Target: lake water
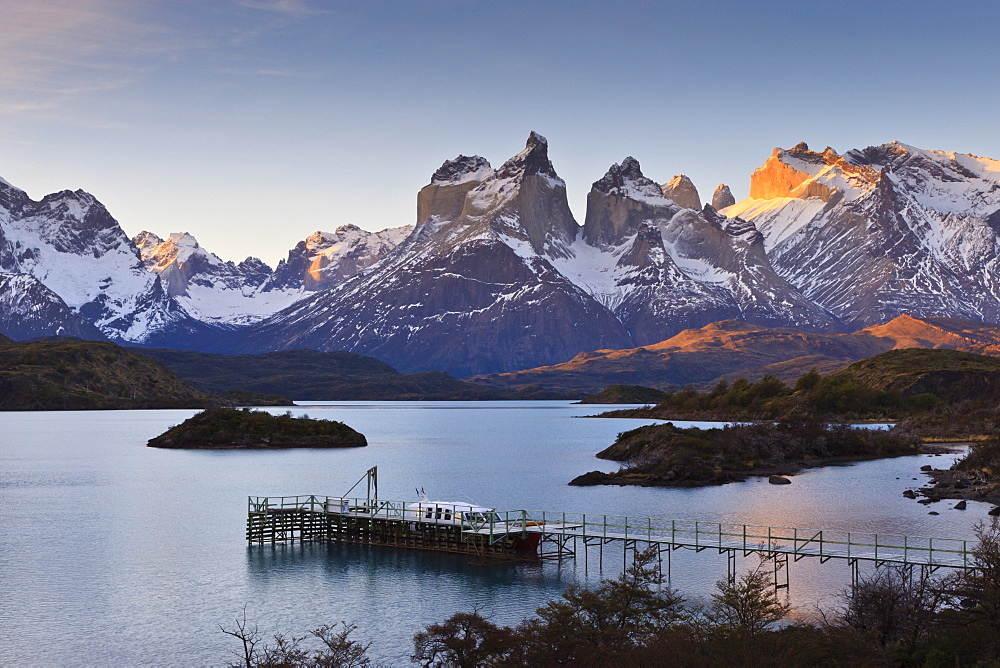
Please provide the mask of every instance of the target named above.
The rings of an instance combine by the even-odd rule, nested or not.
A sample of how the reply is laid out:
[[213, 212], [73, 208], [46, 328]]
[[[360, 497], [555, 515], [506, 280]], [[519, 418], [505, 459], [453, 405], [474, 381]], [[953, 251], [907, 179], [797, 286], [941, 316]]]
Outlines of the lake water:
[[[975, 521], [985, 519], [988, 505], [971, 502], [964, 513], [945, 501], [929, 507], [901, 497], [902, 490], [922, 484], [921, 464], [947, 467], [956, 455], [907, 457], [804, 472], [786, 487], [756, 480], [710, 488], [567, 487], [570, 479], [591, 469], [614, 470], [618, 465], [593, 458], [621, 432], [650, 421], [578, 418], [607, 408], [558, 402], [311, 402], [293, 412], [343, 421], [367, 435], [369, 448], [264, 452], [167, 451], [144, 447], [147, 440], [196, 412], [187, 410], [0, 413], [0, 664], [152, 664], [221, 665], [231, 661], [232, 640], [218, 631], [244, 609], [264, 632], [297, 632], [342, 620], [358, 624], [357, 638], [373, 641], [372, 656], [406, 665], [413, 633], [458, 611], [478, 609], [500, 623], [515, 623], [574, 582], [590, 585], [618, 574], [622, 558], [607, 550], [602, 574], [592, 558], [586, 572], [582, 559], [542, 564], [471, 565], [462, 556], [347, 545], [247, 546], [244, 536], [248, 495], [342, 495], [369, 467], [378, 465], [381, 498], [415, 500], [414, 487], [424, 487], [432, 499], [469, 500], [502, 509], [543, 509], [967, 538]], [[819, 603], [829, 607], [850, 580], [847, 563], [802, 561], [790, 566], [790, 601], [806, 616]], [[727, 573], [724, 555], [678, 551], [673, 554], [672, 585], [696, 601]]]

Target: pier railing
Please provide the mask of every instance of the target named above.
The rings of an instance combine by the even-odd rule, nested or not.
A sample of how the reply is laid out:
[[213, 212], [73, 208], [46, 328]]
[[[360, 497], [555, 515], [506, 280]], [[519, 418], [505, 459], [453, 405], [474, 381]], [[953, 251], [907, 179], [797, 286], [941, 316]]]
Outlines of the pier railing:
[[[473, 520], [465, 520], [462, 506], [452, 508], [452, 517], [464, 527], [465, 533], [486, 537], [491, 542], [516, 533], [538, 533], [563, 539], [577, 538], [589, 542], [645, 543], [678, 548], [755, 551], [789, 555], [796, 559], [816, 556], [822, 561], [840, 559], [961, 568], [973, 567], [973, 557], [968, 540], [880, 533], [786, 527], [692, 520], [533, 510], [499, 510]], [[360, 499], [308, 495], [288, 497], [249, 497], [249, 513], [308, 512], [342, 514], [400, 521], [440, 523], [441, 517], [425, 517], [431, 509], [446, 508], [449, 504]]]

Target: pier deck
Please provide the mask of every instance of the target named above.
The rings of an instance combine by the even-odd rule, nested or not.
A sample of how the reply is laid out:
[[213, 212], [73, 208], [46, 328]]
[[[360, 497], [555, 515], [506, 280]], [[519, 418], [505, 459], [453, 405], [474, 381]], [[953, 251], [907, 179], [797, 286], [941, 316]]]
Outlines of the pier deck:
[[971, 547], [968, 540], [891, 534], [623, 516], [528, 510], [497, 511], [488, 522], [459, 520], [449, 523], [425, 518], [422, 511], [407, 510], [407, 502], [308, 495], [291, 497], [249, 497], [247, 539], [251, 543], [272, 543], [299, 540], [330, 540], [447, 551], [499, 559], [530, 559], [574, 557], [581, 542], [586, 556], [586, 549], [617, 543], [627, 550], [646, 546], [664, 549], [718, 550], [734, 561], [737, 553], [747, 554], [758, 553], [784, 559], [846, 560], [856, 568], [858, 562], [967, 569], [975, 566]]

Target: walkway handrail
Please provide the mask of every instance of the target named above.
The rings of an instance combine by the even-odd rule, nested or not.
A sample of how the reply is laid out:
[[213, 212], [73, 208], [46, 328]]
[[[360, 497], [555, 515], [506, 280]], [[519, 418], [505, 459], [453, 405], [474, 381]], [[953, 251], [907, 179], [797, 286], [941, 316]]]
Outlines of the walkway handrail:
[[[496, 511], [476, 522], [455, 513], [455, 517], [467, 530], [487, 534], [491, 542], [515, 532], [526, 535], [529, 531], [576, 538], [669, 544], [676, 547], [709, 548], [750, 551], [762, 550], [804, 556], [869, 560], [921, 565], [969, 568], [973, 566], [968, 540], [959, 539], [759, 525], [693, 520], [528, 510]], [[248, 497], [249, 514], [293, 511], [339, 513], [377, 517], [402, 518], [414, 522], [435, 522], [424, 517], [422, 502], [415, 505], [416, 511], [406, 509], [415, 502], [347, 498], [313, 495], [274, 497]]]

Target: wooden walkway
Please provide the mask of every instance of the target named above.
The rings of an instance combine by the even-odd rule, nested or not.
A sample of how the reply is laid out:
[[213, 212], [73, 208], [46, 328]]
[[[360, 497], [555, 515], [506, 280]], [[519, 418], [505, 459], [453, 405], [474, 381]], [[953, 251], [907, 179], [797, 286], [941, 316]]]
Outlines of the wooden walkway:
[[247, 538], [250, 543], [271, 543], [298, 540], [337, 540], [470, 554], [493, 559], [519, 558], [526, 559], [575, 557], [582, 547], [586, 559], [590, 548], [599, 549], [602, 562], [604, 545], [617, 544], [626, 552], [650, 547], [669, 552], [679, 549], [725, 553], [730, 561], [730, 577], [734, 577], [736, 555], [762, 554], [785, 562], [807, 558], [848, 561], [856, 572], [859, 562], [913, 566], [931, 569], [946, 568], [969, 569], [975, 565], [970, 541], [960, 539], [671, 519], [527, 510], [496, 511], [489, 521], [462, 521], [448, 525], [423, 518], [423, 513], [407, 512], [407, 502], [308, 495], [289, 497], [249, 497]]

